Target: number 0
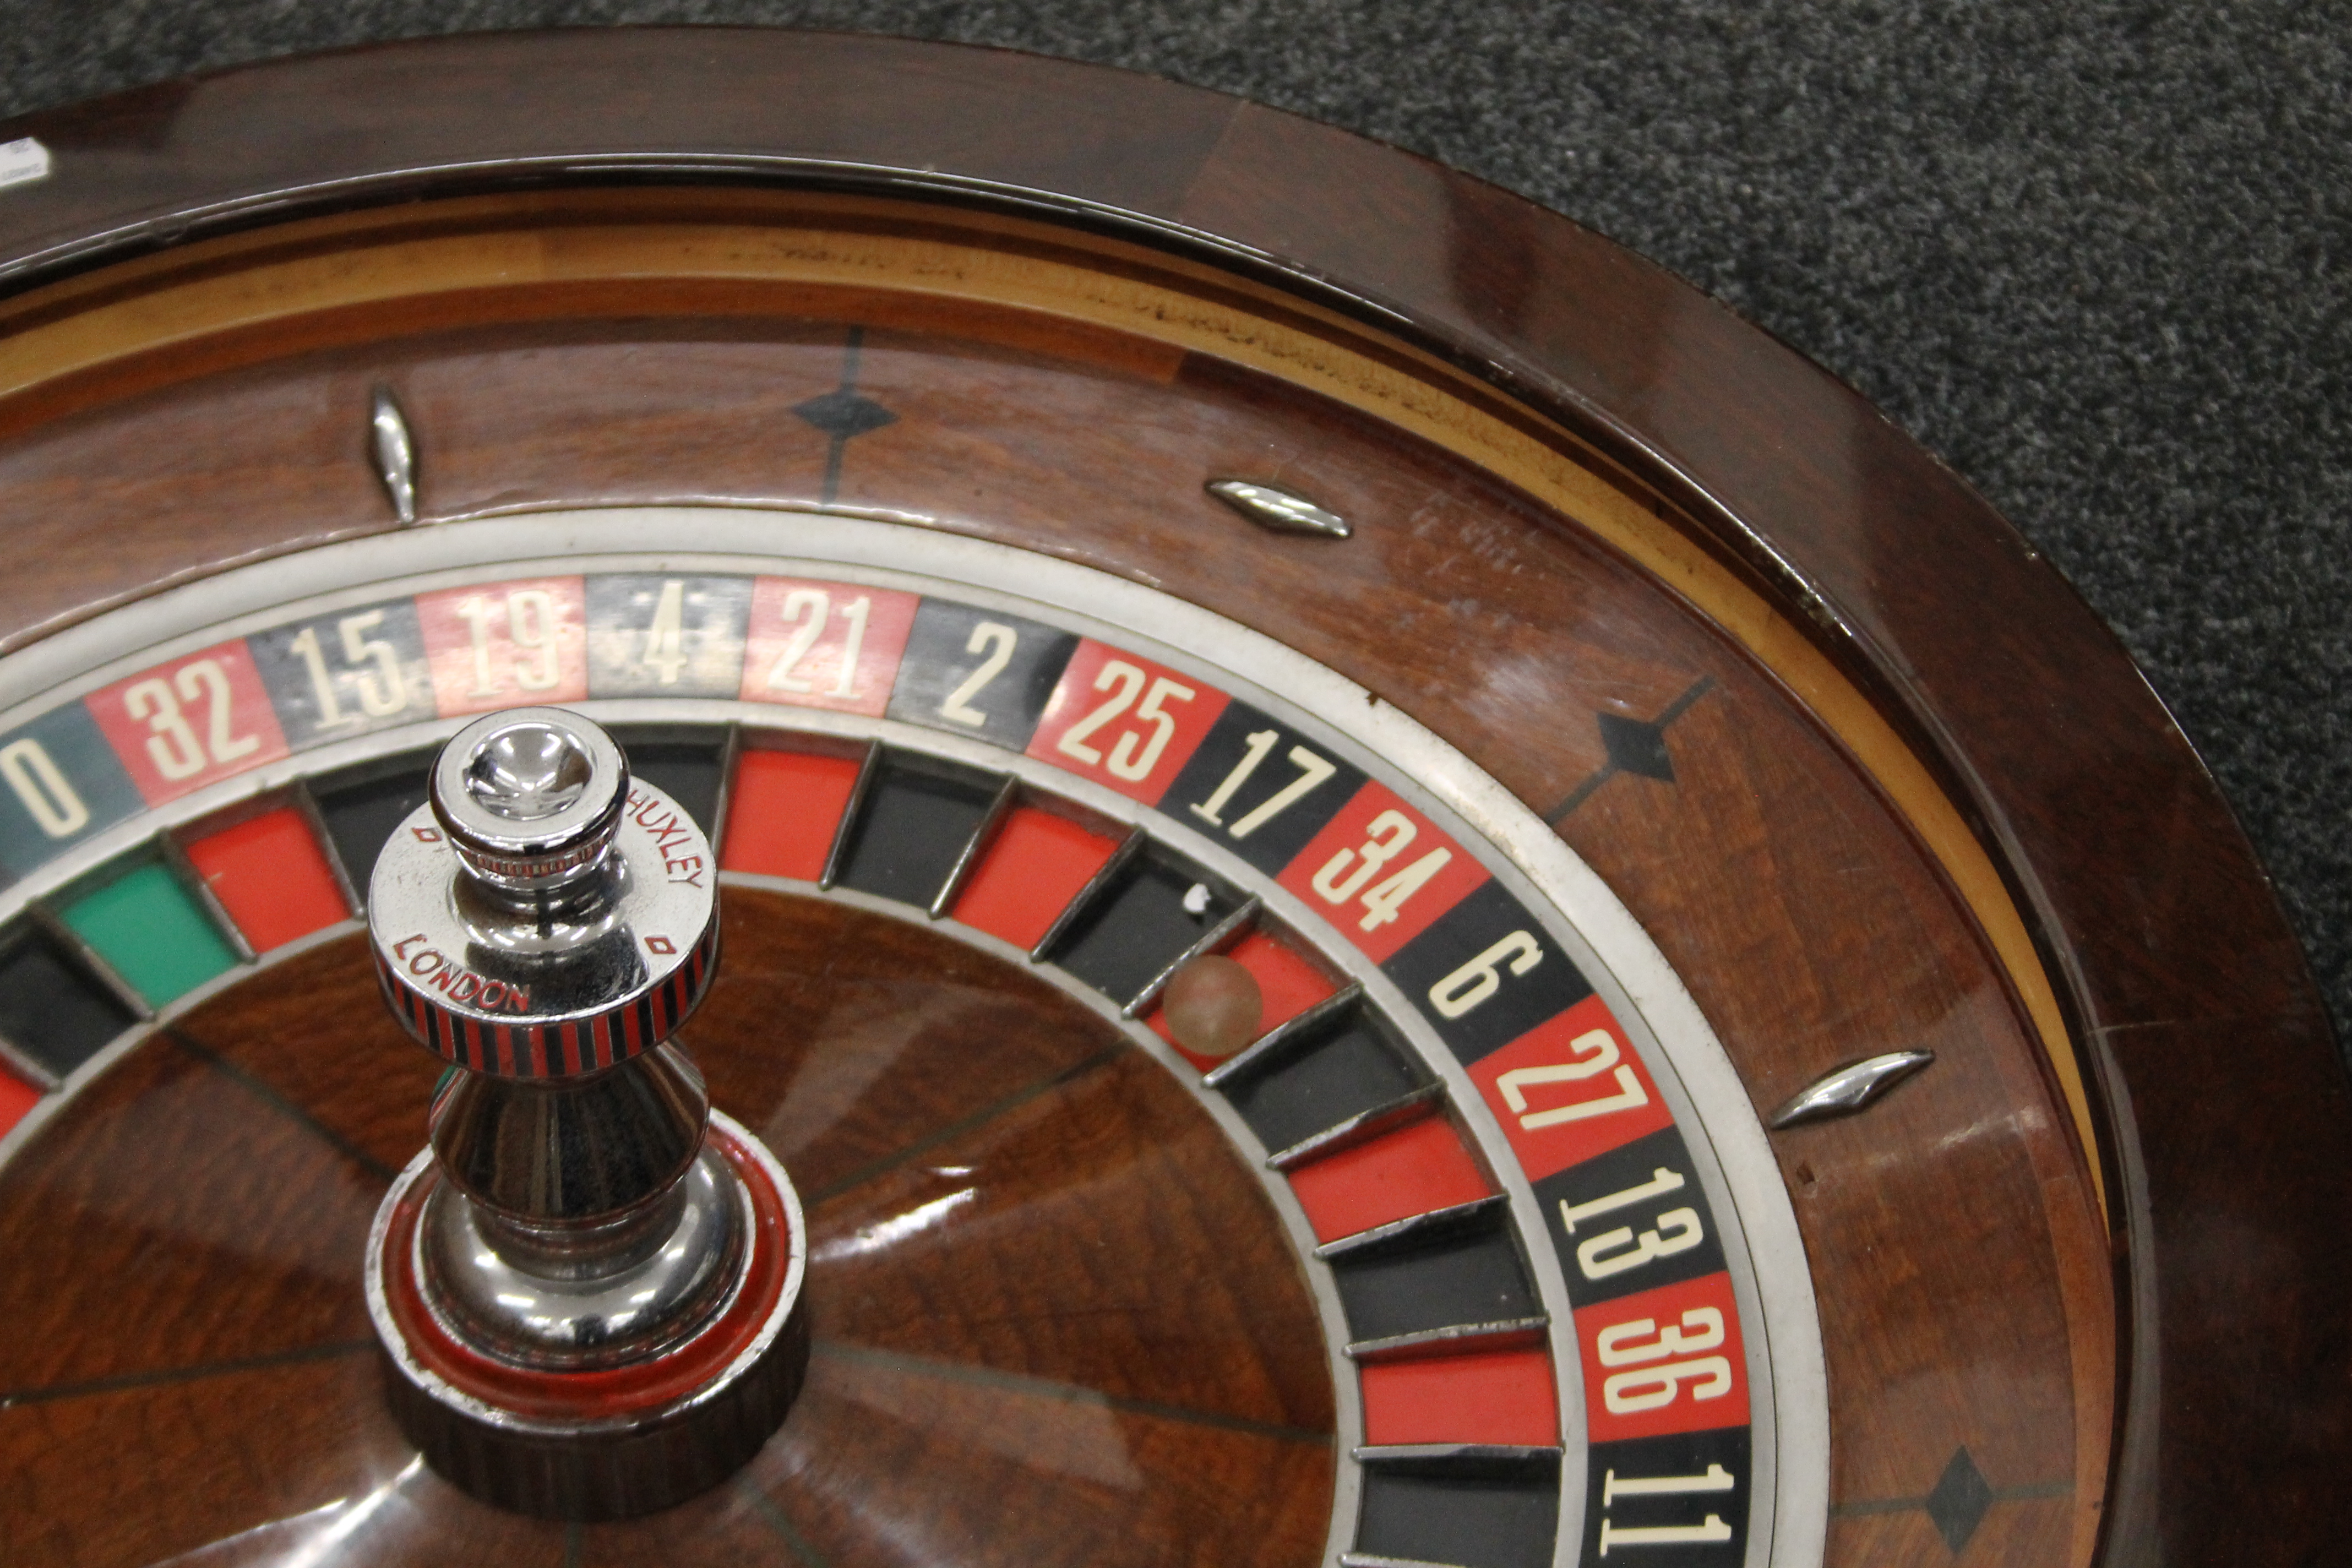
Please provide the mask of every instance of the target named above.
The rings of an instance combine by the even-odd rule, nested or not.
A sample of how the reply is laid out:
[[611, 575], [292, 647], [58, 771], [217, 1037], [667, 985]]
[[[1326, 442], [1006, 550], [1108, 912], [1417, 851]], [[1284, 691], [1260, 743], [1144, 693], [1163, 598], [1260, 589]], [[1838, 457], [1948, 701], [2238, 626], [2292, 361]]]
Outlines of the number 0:
[[48, 837], [62, 839], [79, 831], [90, 822], [89, 809], [38, 741], [27, 736], [0, 748], [0, 773], [28, 814]]

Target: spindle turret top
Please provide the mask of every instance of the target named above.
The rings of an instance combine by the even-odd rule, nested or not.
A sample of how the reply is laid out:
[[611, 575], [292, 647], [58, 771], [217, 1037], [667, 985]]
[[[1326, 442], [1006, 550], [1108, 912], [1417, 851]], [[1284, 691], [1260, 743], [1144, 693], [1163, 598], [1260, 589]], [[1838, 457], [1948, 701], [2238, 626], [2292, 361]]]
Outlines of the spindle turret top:
[[392, 833], [370, 879], [369, 921], [385, 997], [412, 1036], [458, 1067], [509, 1079], [561, 1079], [596, 1073], [663, 1043], [698, 1003], [713, 974], [718, 945], [714, 856], [703, 829], [662, 790], [632, 775], [621, 747], [596, 723], [568, 710], [535, 707], [496, 713], [469, 724], [448, 742], [430, 769], [429, 797]]

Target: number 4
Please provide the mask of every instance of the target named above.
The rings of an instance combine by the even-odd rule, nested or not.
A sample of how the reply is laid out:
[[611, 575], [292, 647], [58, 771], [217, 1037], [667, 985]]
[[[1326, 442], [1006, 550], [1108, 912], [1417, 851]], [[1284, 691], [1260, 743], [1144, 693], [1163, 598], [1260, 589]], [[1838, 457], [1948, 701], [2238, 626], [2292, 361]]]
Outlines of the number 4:
[[654, 617], [646, 633], [645, 647], [640, 662], [642, 667], [654, 671], [660, 685], [675, 685], [689, 659], [683, 650], [683, 579], [665, 580], [657, 600]]

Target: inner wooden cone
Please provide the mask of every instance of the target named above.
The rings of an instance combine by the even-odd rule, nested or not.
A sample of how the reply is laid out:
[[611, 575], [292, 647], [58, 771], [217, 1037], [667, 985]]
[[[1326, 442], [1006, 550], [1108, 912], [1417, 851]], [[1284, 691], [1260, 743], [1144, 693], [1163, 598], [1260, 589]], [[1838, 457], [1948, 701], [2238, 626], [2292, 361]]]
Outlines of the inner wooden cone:
[[[982, 1563], [1316, 1563], [1329, 1531], [1335, 1458], [1330, 1358], [1299, 1261], [1258, 1178], [1194, 1098], [1120, 1030], [1024, 969], [913, 924], [823, 900], [729, 889], [720, 979], [684, 1037], [720, 1107], [767, 1141], [807, 1206], [814, 1352], [807, 1387], [782, 1429], [739, 1479], [666, 1515], [584, 1531], [492, 1511], [415, 1465], [385, 1409], [359, 1268], [368, 1223], [393, 1174], [419, 1148], [437, 1064], [404, 1037], [379, 1001], [362, 938], [344, 937], [267, 970], [160, 1030], [68, 1107], [0, 1178], [1, 1387], [51, 1391], [0, 1416], [0, 1467], [32, 1488], [27, 1561], [160, 1561], [239, 1536], [235, 1561], [297, 1549], [308, 1531], [332, 1527], [354, 1561]], [[354, 1526], [351, 1501], [379, 1500]]]

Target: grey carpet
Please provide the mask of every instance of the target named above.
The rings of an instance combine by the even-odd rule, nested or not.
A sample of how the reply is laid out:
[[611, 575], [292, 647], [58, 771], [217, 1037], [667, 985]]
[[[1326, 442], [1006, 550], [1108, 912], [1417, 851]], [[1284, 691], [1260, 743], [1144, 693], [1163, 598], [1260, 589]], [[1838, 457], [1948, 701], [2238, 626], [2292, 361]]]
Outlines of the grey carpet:
[[0, 11], [0, 115], [275, 54], [413, 34], [567, 23], [730, 21], [845, 27], [1002, 44], [1151, 71], [1267, 101], [1396, 142], [1507, 184], [1631, 245], [1712, 291], [1853, 384], [1976, 485], [2042, 546], [2123, 636], [2213, 768], [2273, 872], [2342, 1026], [2352, 1021], [2352, 5], [2213, 0], [2178, 5], [1634, 0], [1605, 5], [1377, 0], [1360, 5], [1047, 0], [1014, 3], [388, 3], [384, 0], [14, 0]]

